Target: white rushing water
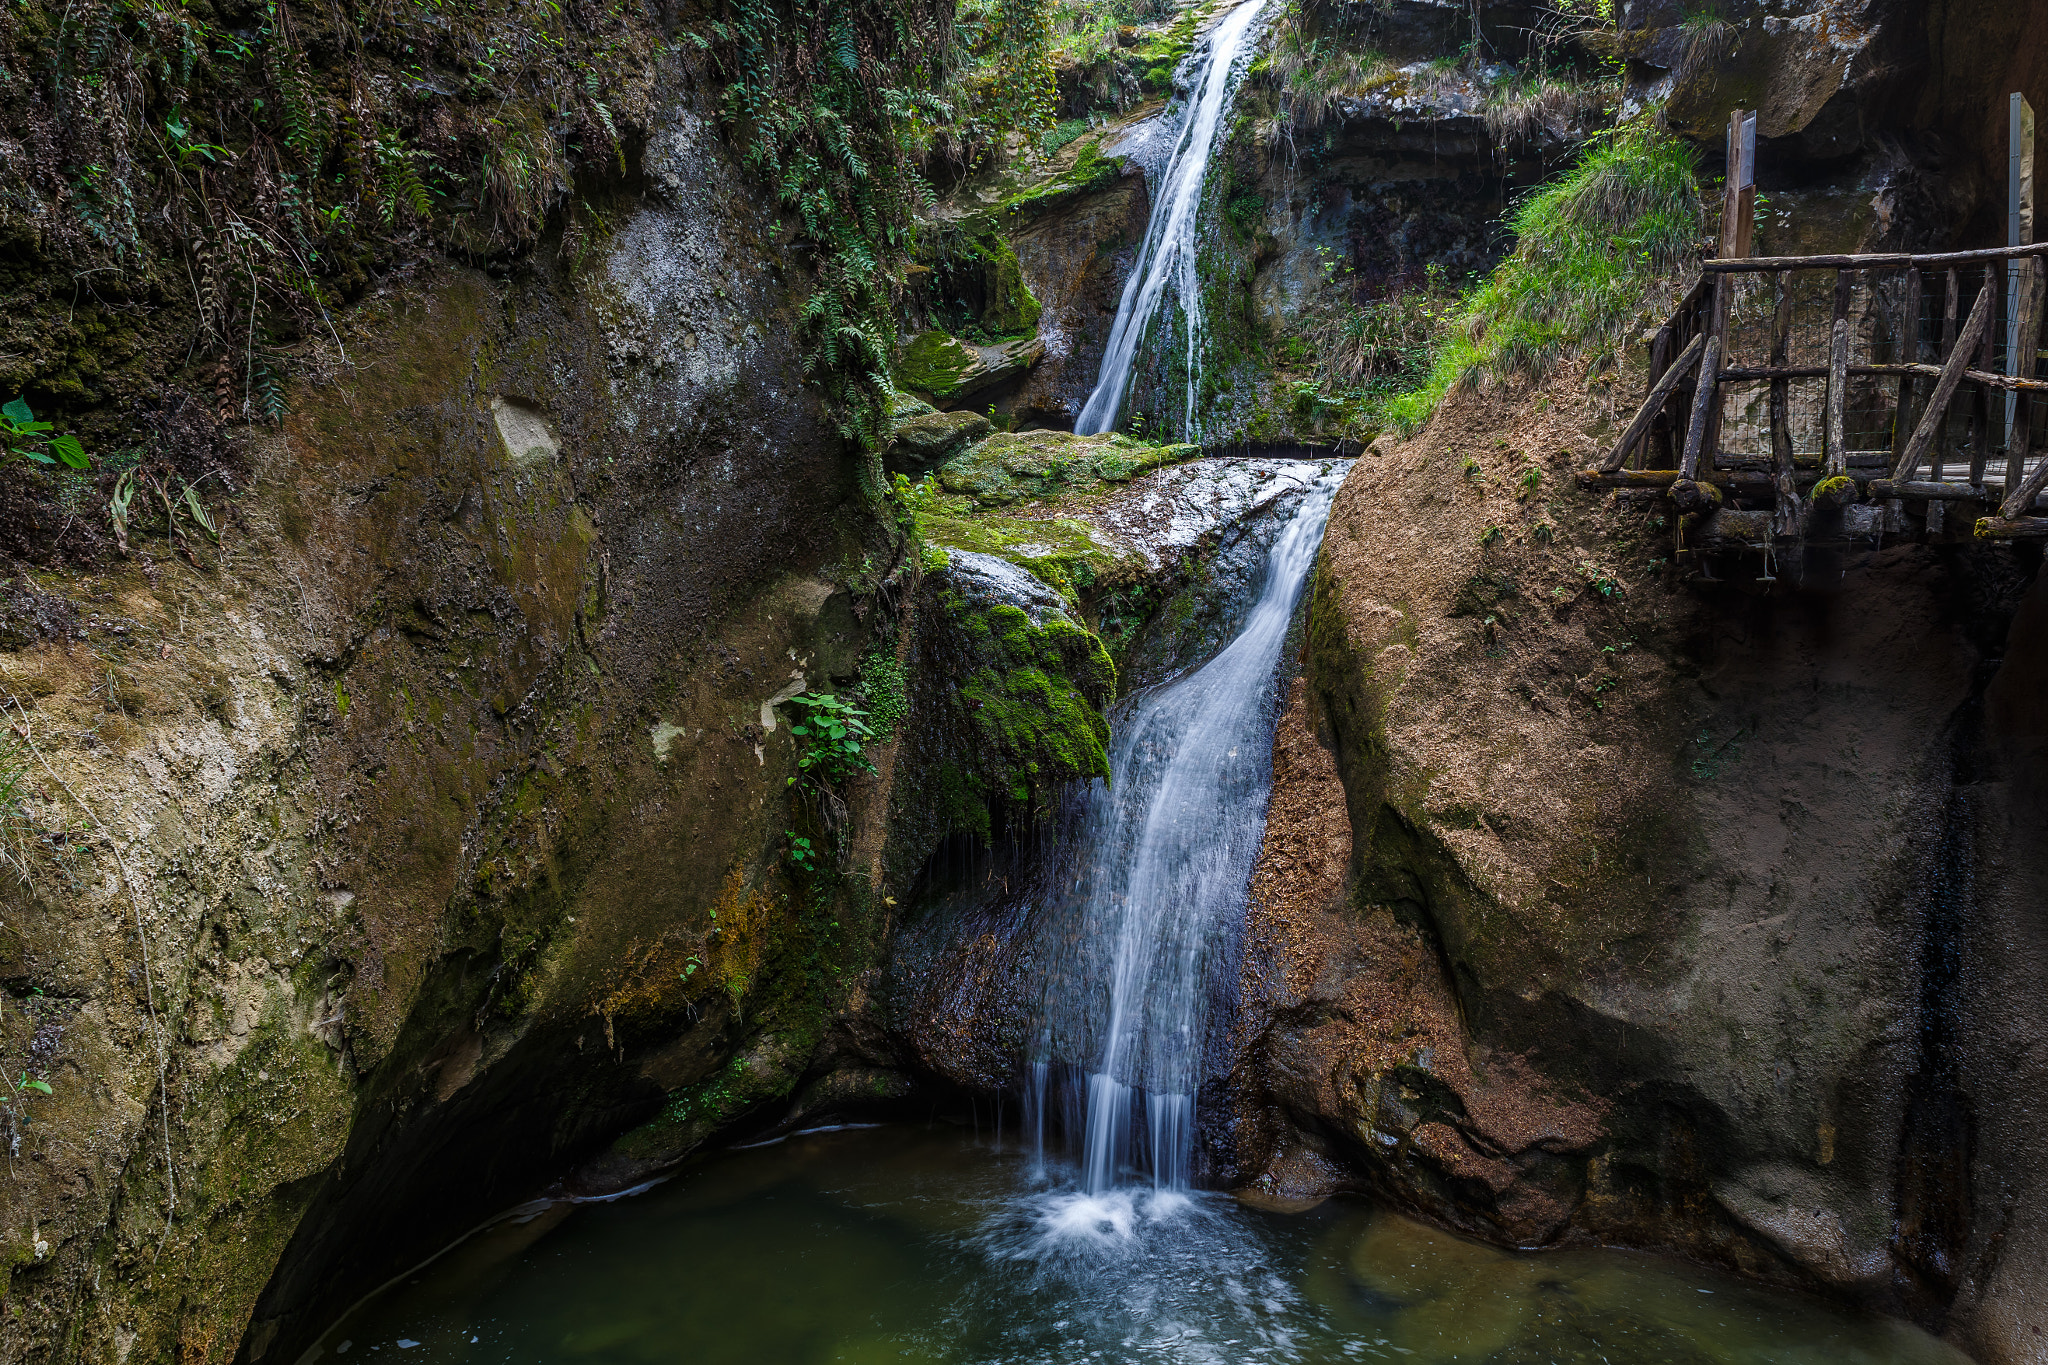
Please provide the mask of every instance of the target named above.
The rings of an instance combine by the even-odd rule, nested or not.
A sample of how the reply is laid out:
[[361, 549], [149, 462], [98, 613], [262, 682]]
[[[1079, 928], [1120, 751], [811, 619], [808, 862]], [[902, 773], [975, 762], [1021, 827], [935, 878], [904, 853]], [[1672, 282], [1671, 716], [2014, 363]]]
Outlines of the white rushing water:
[[1270, 0], [1245, 0], [1217, 26], [1196, 55], [1191, 97], [1185, 103], [1176, 140], [1159, 182], [1143, 247], [1122, 295], [1096, 384], [1076, 421], [1076, 431], [1086, 435], [1115, 429], [1142, 340], [1170, 286], [1182, 312], [1186, 346], [1186, 403], [1183, 434], [1193, 439], [1203, 317], [1197, 269], [1199, 210], [1209, 162], [1222, 133], [1237, 81], [1258, 31], [1258, 21]]
[[[1268, 553], [1259, 592], [1237, 637], [1204, 666], [1137, 699], [1119, 720], [1111, 749], [1112, 785], [1093, 787], [1069, 861], [1073, 878], [1057, 934], [1059, 962], [1047, 983], [1045, 1055], [1033, 1068], [1030, 1124], [1042, 1148], [1048, 1101], [1084, 1121], [1080, 1208], [1053, 1211], [1083, 1223], [1124, 1216], [1103, 1201], [1132, 1197], [1114, 1190], [1127, 1169], [1148, 1169], [1155, 1194], [1180, 1191], [1188, 1184], [1211, 983], [1220, 965], [1234, 962], [1249, 876], [1263, 838], [1270, 779], [1276, 672], [1282, 645], [1316, 553], [1342, 469], [1316, 478]], [[1084, 1093], [1046, 1094], [1064, 1083]]]

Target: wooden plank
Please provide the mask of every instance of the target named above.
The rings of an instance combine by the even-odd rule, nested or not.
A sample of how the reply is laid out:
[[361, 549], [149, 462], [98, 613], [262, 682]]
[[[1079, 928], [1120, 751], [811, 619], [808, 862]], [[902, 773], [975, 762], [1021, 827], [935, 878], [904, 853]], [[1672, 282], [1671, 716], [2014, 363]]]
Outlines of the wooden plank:
[[1943, 268], [2048, 255], [2048, 242], [2020, 246], [1918, 255], [1898, 253], [1854, 254], [1830, 254], [1799, 257], [1774, 257], [1712, 258], [1702, 261], [1701, 268], [1707, 274], [1745, 273], [1766, 273], [1790, 269], [1878, 269]]
[[1661, 411], [1673, 390], [1698, 365], [1706, 349], [1706, 338], [1696, 335], [1686, 349], [1650, 390], [1643, 406], [1600, 467], [1604, 472], [1620, 469], [1635, 446]]
[[1681, 477], [1693, 480], [1698, 471], [1718, 388], [1715, 378], [1721, 351], [1721, 337], [1717, 334], [1709, 334], [1705, 340], [1705, 349], [1700, 368], [1700, 380], [1696, 387], [1680, 469]]
[[1988, 279], [1976, 301], [1956, 345], [1950, 352], [1927, 409], [1893, 472], [1894, 478], [1904, 478], [1915, 470], [1935, 438], [1937, 425], [1944, 425], [1949, 404], [1967, 366], [1967, 358], [1990, 324], [1993, 291]]
[[[1652, 391], [1670, 368], [1674, 358], [1676, 328], [1675, 321], [1667, 321], [1657, 332], [1651, 344], [1648, 380]], [[1650, 428], [1640, 439], [1631, 454], [1635, 467], [1645, 467], [1657, 445], [1657, 435], [1661, 426], [1669, 426], [1661, 421], [1664, 411], [1660, 408], [1653, 417]]]
[[2019, 481], [2016, 487], [2011, 483], [2006, 486], [2013, 490], [2004, 500], [2000, 509], [2000, 515], [2008, 518], [2013, 517], [2030, 508], [2043, 489], [2048, 486], [2048, 458], [2043, 458], [2030, 475]]
[[[1644, 489], [1667, 488], [1682, 476], [1682, 471], [1676, 469], [1603, 471], [1598, 469], [1585, 469], [1576, 476], [1581, 486], [1589, 488]], [[1768, 495], [1775, 487], [1774, 477], [1770, 473], [1741, 471], [1716, 471], [1702, 474], [1695, 482], [1710, 483], [1722, 488], [1747, 495]], [[1817, 470], [1802, 470], [1795, 475], [1799, 482], [1810, 484], [1819, 480], [1821, 472]]]
[[1978, 538], [1993, 539], [2038, 538], [2048, 537], [2048, 517], [2036, 517], [2016, 518], [1997, 517], [1978, 519], [1973, 532]]
[[1826, 402], [1825, 433], [1827, 463], [1831, 475], [1846, 472], [1846, 402], [1849, 356], [1849, 306], [1852, 290], [1852, 278], [1849, 271], [1838, 271], [1836, 277], [1831, 323], [1829, 376]]
[[1872, 496], [1948, 501], [1985, 500], [1987, 495], [1984, 486], [1957, 481], [1899, 480], [1880, 479], [1871, 481], [1870, 489]]
[[[1831, 373], [1828, 366], [1753, 366], [1737, 368], [1723, 368], [1717, 378], [1721, 383], [1752, 382], [1780, 379], [1825, 378]], [[1964, 380], [1990, 388], [2028, 393], [2048, 393], [2048, 381], [2020, 379], [1994, 372], [1973, 368], [1965, 371]], [[1847, 367], [1847, 374], [1879, 377], [1896, 376], [1938, 378], [1942, 371], [1942, 366], [1930, 364], [1878, 364], [1852, 364]]]

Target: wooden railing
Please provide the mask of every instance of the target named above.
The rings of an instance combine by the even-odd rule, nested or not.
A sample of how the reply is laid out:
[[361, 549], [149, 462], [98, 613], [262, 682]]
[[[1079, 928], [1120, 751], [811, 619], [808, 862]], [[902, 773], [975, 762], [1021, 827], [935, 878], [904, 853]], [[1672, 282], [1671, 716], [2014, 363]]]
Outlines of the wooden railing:
[[[1816, 506], [1801, 506], [1800, 491], [1825, 483], [1822, 511], [1878, 499], [1898, 518], [1902, 501], [1980, 504], [1975, 534], [1992, 537], [2048, 536], [2041, 495], [2048, 482], [2048, 458], [2033, 447], [2035, 394], [2048, 394], [2048, 382], [2034, 378], [2040, 322], [2034, 303], [2034, 259], [2048, 254], [2048, 242], [2024, 246], [1926, 255], [1890, 254], [1720, 258], [1704, 261], [1700, 278], [1650, 343], [1648, 397], [1603, 462], [1580, 477], [1594, 487], [1669, 487], [1681, 511], [1711, 510], [1720, 500], [1698, 487], [1711, 482], [1727, 494], [1775, 502], [1772, 538], [1806, 538]], [[1724, 450], [1724, 411], [1731, 388], [1768, 385], [1767, 449]], [[1794, 358], [1795, 300], [1815, 271], [1833, 275], [1825, 329], [1805, 347], [1823, 354]], [[1821, 450], [1802, 459], [1795, 449], [1792, 391], [1820, 383]], [[1851, 426], [1852, 388], [1863, 387], [1861, 418], [1882, 420], [1887, 449], [1856, 449]], [[1889, 383], [1888, 414], [1871, 412], [1871, 395]], [[1929, 531], [1941, 530], [1944, 516], [1938, 507], [1924, 515]], [[1743, 345], [1743, 316], [1760, 336]], [[1867, 515], [1850, 519], [1858, 526], [1877, 524]]]

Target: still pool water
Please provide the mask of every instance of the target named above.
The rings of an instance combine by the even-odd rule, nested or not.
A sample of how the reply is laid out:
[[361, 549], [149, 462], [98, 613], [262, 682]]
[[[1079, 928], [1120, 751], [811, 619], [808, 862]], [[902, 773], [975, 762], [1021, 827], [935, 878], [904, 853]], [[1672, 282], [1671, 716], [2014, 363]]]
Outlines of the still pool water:
[[1714, 1365], [1724, 1362], [1965, 1365], [1965, 1357], [1908, 1326], [1758, 1289], [1706, 1270], [1630, 1253], [1591, 1250], [1514, 1254], [1465, 1241], [1360, 1203], [1334, 1202], [1305, 1215], [1262, 1214], [1217, 1194], [1083, 1196], [1056, 1180], [1035, 1179], [1029, 1159], [949, 1129], [887, 1127], [822, 1133], [712, 1158], [647, 1191], [606, 1202], [542, 1202], [525, 1206], [355, 1310], [300, 1365], [529, 1365], [1035, 1365], [1039, 1362], [1288, 1362], [1492, 1362], [1496, 1365]]

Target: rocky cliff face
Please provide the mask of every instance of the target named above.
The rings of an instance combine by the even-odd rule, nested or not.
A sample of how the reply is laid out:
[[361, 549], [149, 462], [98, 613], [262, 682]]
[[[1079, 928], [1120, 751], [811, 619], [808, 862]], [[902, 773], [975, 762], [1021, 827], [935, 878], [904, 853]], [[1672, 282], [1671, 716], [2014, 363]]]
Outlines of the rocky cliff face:
[[685, 1148], [752, 1092], [787, 1086], [842, 988], [817, 959], [861, 962], [881, 910], [865, 874], [819, 901], [782, 860], [793, 743], [770, 702], [856, 678], [864, 655], [894, 648], [886, 546], [860, 567], [872, 516], [790, 350], [778, 226], [673, 72], [645, 161], [649, 191], [580, 271], [544, 256], [509, 277], [433, 265], [387, 287], [354, 322], [351, 368], [303, 391], [280, 433], [262, 438], [217, 561], [190, 564], [139, 538], [135, 561], [82, 582], [12, 583], [17, 612], [54, 600], [60, 638], [13, 646], [3, 662], [37, 827], [28, 882], [5, 893], [6, 1048], [50, 1094], [17, 1096], [5, 1115], [13, 1177], [4, 1217], [8, 1358], [261, 1359], [292, 1355], [333, 1308], [447, 1231], [546, 1180], [716, 1072], [725, 1088], [670, 1124], [669, 1146]]

